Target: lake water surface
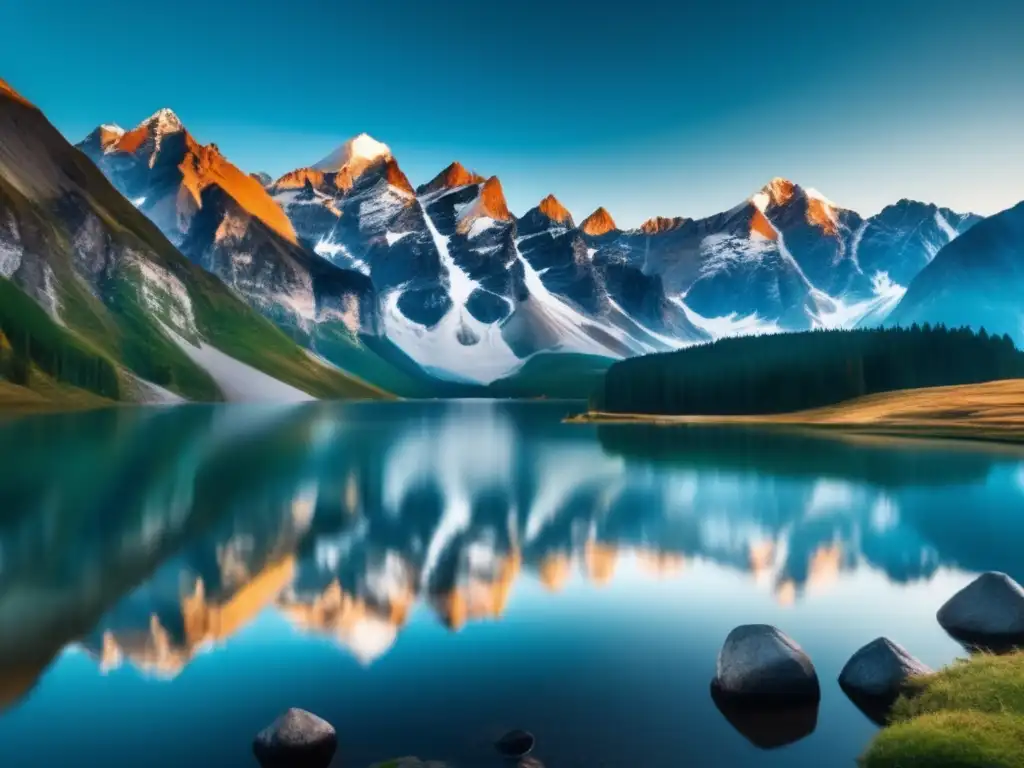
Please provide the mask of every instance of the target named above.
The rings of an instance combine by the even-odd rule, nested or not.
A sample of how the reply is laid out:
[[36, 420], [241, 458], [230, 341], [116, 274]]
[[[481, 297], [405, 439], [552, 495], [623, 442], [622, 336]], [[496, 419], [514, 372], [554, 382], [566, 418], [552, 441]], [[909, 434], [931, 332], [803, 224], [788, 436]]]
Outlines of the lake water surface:
[[[877, 729], [840, 691], [834, 678], [855, 649], [883, 634], [935, 667], [964, 653], [935, 623], [936, 608], [981, 570], [1001, 570], [1024, 582], [1024, 457], [992, 448], [713, 429], [562, 425], [571, 403], [426, 403], [125, 409], [20, 419], [0, 425], [0, 759], [8, 767], [252, 765], [250, 738], [287, 706], [304, 707], [331, 721], [339, 731], [338, 766], [360, 768], [389, 757], [414, 755], [468, 768], [496, 765], [491, 741], [513, 727], [537, 735], [536, 758], [549, 768], [676, 768], [680, 766], [851, 766]], [[722, 715], [708, 694], [718, 649], [736, 624], [775, 623], [809, 651], [823, 683], [817, 719], [774, 734], [788, 745], [764, 750]]]

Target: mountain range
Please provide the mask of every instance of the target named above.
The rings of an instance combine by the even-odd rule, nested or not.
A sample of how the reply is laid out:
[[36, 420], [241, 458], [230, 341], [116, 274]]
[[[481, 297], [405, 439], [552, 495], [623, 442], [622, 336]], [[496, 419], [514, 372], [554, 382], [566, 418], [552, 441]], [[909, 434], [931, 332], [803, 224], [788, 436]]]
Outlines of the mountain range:
[[[54, 321], [94, 344], [132, 377], [191, 400], [225, 395], [190, 349], [257, 368], [307, 395], [326, 396], [340, 390], [354, 396], [551, 395], [540, 374], [553, 369], [587, 383], [614, 359], [673, 349], [730, 335], [908, 322], [980, 322], [1020, 340], [1024, 332], [1014, 310], [970, 310], [957, 298], [967, 285], [954, 274], [988, 262], [963, 256], [971, 246], [999, 250], [990, 266], [995, 284], [1020, 239], [1000, 246], [990, 224], [963, 242], [982, 217], [904, 199], [867, 218], [791, 181], [777, 177], [732, 209], [706, 218], [654, 217], [635, 229], [621, 229], [603, 207], [578, 222], [553, 194], [520, 216], [510, 210], [500, 181], [453, 163], [425, 183], [414, 187], [388, 146], [362, 133], [327, 156], [275, 179], [237, 168], [212, 144], [200, 144], [171, 110], [162, 109], [130, 130], [105, 123], [80, 142], [76, 154], [37, 110], [6, 86], [0, 93], [0, 112], [6, 119], [0, 219], [0, 274], [34, 299]], [[189, 314], [179, 297], [198, 291], [188, 279], [230, 297], [234, 309], [256, 323], [253, 311], [280, 329], [272, 337], [279, 353], [256, 343], [237, 349], [237, 336]], [[57, 268], [27, 252], [17, 192], [48, 179], [47, 215], [73, 244]], [[139, 352], [125, 352], [85, 320], [53, 314], [82, 290], [116, 318], [129, 311], [153, 365]], [[120, 282], [98, 284], [95, 250], [114, 233], [141, 228], [175, 266], [168, 274], [162, 259], [132, 251], [126, 261], [146, 269], [113, 267]], [[90, 217], [61, 190], [77, 184], [80, 198], [109, 201]], [[121, 284], [129, 284], [141, 298], [128, 310], [112, 297]], [[303, 371], [276, 375], [281, 354]], [[930, 293], [952, 290], [948, 311]], [[979, 286], [970, 307], [988, 296]]]

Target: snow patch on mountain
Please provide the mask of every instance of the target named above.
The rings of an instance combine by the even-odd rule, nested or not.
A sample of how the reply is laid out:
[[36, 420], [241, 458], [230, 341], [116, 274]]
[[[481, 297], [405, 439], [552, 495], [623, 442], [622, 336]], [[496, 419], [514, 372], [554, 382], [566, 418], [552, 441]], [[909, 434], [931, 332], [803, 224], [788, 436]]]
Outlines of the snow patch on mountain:
[[167, 405], [185, 403], [185, 399], [173, 392], [141, 378], [126, 370], [122, 370], [121, 374], [134, 389], [134, 401], [140, 404], [153, 405]]
[[[502, 337], [500, 327], [495, 324], [488, 325], [480, 322], [460, 306], [453, 306], [435, 327], [428, 328], [410, 320], [403, 315], [398, 306], [401, 290], [395, 290], [383, 298], [383, 322], [387, 337], [425, 370], [443, 379], [454, 379], [473, 383], [488, 384], [506, 375], [520, 366], [523, 361], [516, 356]], [[468, 334], [478, 340], [468, 348], [459, 341]]]
[[389, 230], [385, 234], [386, 240], [389, 246], [393, 246], [393, 245], [409, 235], [413, 234], [411, 231], [396, 233]]
[[724, 271], [729, 271], [739, 264], [758, 264], [769, 254], [775, 251], [774, 241], [759, 237], [744, 238], [727, 233], [714, 233], [703, 238], [700, 245], [701, 260], [700, 277], [710, 277]]
[[315, 400], [310, 395], [280, 381], [202, 342], [197, 346], [182, 338], [169, 329], [164, 328], [167, 334], [195, 364], [207, 371], [229, 402], [303, 402]]
[[318, 242], [313, 249], [315, 253], [337, 265], [357, 271], [367, 276], [371, 274], [371, 268], [366, 262], [352, 255], [348, 248], [343, 244], [334, 242], [326, 238]]
[[454, 305], [453, 311], [461, 312], [467, 300], [479, 284], [470, 278], [468, 274], [456, 264], [449, 251], [449, 237], [440, 233], [421, 202], [420, 205], [427, 228], [439, 253], [443, 265], [449, 276], [449, 295]]
[[940, 210], [935, 210], [935, 220], [940, 229], [946, 234], [950, 242], [958, 236], [957, 231], [952, 227], [947, 219], [943, 215]]
[[371, 162], [377, 159], [391, 157], [391, 150], [387, 145], [374, 139], [367, 134], [363, 133], [349, 140], [329, 154], [313, 166], [314, 169], [328, 172], [337, 171], [355, 161]]
[[472, 239], [489, 230], [495, 227], [497, 223], [494, 219], [487, 217], [482, 217], [474, 220], [466, 233], [467, 239]]
[[761, 318], [755, 313], [745, 316], [741, 316], [734, 312], [726, 316], [711, 318], [704, 317], [688, 307], [683, 299], [671, 298], [670, 300], [682, 310], [690, 322], [710, 335], [713, 340], [735, 336], [762, 335], [780, 333], [784, 330], [774, 321]]
[[850, 259], [857, 271], [863, 273], [859, 260], [859, 248], [863, 238], [869, 225], [869, 221], [865, 219], [854, 233], [850, 246]]
[[884, 271], [873, 275], [873, 296], [860, 302], [848, 303], [843, 299], [830, 297], [816, 290], [813, 292], [819, 311], [811, 314], [812, 328], [833, 329], [850, 328], [870, 322], [881, 322], [895, 307], [906, 292], [906, 288], [892, 282]]
[[830, 208], [834, 209], [840, 207], [816, 189], [812, 188], [805, 188], [804, 191], [805, 195], [809, 198], [817, 200], [823, 203]]

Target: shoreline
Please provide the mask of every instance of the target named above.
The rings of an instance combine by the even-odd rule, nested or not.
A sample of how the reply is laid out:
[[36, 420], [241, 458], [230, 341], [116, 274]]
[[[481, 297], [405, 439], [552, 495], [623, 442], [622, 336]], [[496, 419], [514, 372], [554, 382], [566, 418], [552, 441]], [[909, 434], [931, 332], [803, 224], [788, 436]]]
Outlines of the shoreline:
[[774, 429], [794, 429], [847, 436], [859, 436], [968, 441], [1014, 445], [1024, 444], [1024, 380], [1014, 379], [986, 383], [897, 391], [872, 395], [824, 407], [789, 413], [737, 415], [674, 415], [588, 411], [565, 418], [564, 423], [621, 425], [640, 424], [659, 426], [738, 426]]

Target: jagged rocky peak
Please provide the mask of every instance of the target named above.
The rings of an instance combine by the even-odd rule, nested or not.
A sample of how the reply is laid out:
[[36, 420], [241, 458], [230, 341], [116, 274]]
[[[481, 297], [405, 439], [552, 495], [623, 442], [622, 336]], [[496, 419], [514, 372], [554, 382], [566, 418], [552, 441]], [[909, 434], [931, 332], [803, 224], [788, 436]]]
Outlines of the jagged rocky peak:
[[538, 210], [553, 222], [571, 227], [574, 225], [571, 214], [553, 194], [550, 194], [539, 203]]
[[185, 130], [184, 125], [175, 112], [171, 109], [166, 107], [159, 110], [149, 117], [144, 120], [137, 126], [135, 130], [144, 129], [152, 134], [165, 135]]
[[130, 130], [103, 148], [112, 151], [132, 153], [136, 152], [144, 146], [155, 147], [159, 146], [164, 137], [181, 132], [186, 132], [183, 124], [174, 111], [168, 108], [162, 108]]
[[456, 160], [443, 170], [428, 183], [418, 188], [417, 193], [424, 194], [439, 191], [445, 189], [454, 189], [460, 187], [484, 182], [484, 177], [468, 170]]
[[496, 176], [492, 176], [483, 183], [476, 199], [461, 212], [458, 221], [458, 231], [463, 234], [470, 233], [474, 230], [473, 224], [482, 219], [489, 219], [499, 221], [511, 221], [512, 216], [508, 208], [500, 181]]
[[300, 189], [309, 186], [320, 188], [324, 185], [327, 174], [322, 171], [311, 168], [300, 168], [285, 174], [272, 183], [270, 190], [272, 193], [292, 189]]
[[600, 236], [616, 230], [617, 227], [610, 213], [603, 207], [599, 207], [581, 223], [580, 228], [585, 234], [592, 236]]
[[794, 182], [781, 177], [775, 177], [750, 199], [762, 213], [769, 205], [778, 206], [784, 205], [792, 199], [798, 187]]
[[313, 166], [314, 169], [326, 172], [340, 172], [347, 167], [354, 176], [377, 160], [391, 158], [391, 151], [388, 146], [365, 133], [363, 133], [348, 140]]
[[393, 158], [390, 157], [385, 160], [385, 176], [389, 185], [404, 192], [414, 195], [415, 191], [408, 178]]
[[807, 200], [807, 210], [806, 217], [809, 224], [816, 226], [823, 230], [826, 234], [834, 236], [838, 234], [837, 206], [816, 190], [812, 189], [804, 190]]
[[653, 235], [671, 231], [680, 228], [689, 220], [684, 217], [664, 217], [658, 216], [649, 219], [641, 225], [640, 230], [643, 234]]
[[478, 200], [484, 213], [492, 218], [500, 220], [509, 220], [511, 217], [500, 181], [495, 175], [486, 180], [481, 188]]

